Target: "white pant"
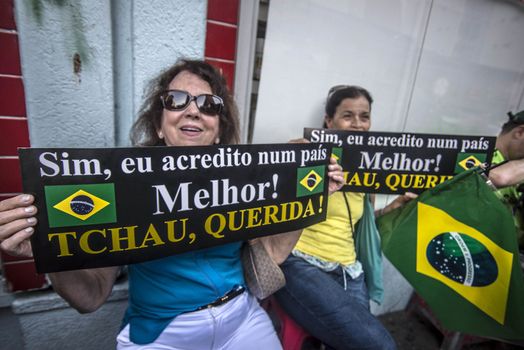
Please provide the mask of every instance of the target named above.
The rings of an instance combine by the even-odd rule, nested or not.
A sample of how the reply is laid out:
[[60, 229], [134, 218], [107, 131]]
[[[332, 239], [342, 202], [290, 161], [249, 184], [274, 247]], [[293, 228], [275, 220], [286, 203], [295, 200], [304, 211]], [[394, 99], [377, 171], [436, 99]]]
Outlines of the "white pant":
[[283, 349], [276, 334], [272, 323], [267, 314], [260, 306], [255, 298], [247, 291], [232, 300], [220, 306], [179, 315], [173, 320], [153, 343], [142, 345], [132, 343], [129, 339], [129, 324], [117, 335], [117, 350], [147, 350], [151, 349], [176, 350], [233, 350], [258, 349], [262, 350]]

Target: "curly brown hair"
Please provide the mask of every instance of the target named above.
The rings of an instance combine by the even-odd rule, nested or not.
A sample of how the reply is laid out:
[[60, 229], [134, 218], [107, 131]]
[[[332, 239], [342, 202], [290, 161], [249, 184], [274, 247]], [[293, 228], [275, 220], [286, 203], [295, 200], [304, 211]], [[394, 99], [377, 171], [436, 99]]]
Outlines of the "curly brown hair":
[[210, 64], [201, 60], [195, 60], [181, 59], [172, 66], [162, 72], [155, 78], [150, 81], [146, 90], [146, 97], [140, 109], [138, 117], [131, 129], [130, 135], [131, 143], [136, 146], [161, 146], [165, 145], [164, 140], [158, 137], [157, 130], [160, 129], [163, 107], [160, 97], [168, 88], [172, 80], [180, 73], [184, 71], [194, 74], [198, 76], [209, 84], [213, 93], [223, 99], [224, 106], [219, 114], [219, 132], [220, 144], [235, 144], [239, 142], [239, 127], [238, 110], [222, 74]]

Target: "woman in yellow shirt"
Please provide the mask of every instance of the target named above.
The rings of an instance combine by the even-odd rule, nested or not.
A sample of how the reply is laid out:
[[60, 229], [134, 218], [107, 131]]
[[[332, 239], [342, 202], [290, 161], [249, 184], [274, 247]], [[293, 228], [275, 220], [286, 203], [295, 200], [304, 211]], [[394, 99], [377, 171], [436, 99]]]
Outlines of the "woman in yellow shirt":
[[[396, 349], [394, 340], [378, 319], [371, 314], [369, 306], [369, 296], [366, 287], [362, 267], [356, 255], [352, 232], [363, 213], [364, 193], [338, 192], [332, 194], [329, 198], [326, 221], [320, 223], [303, 230], [301, 237], [292, 253], [281, 266], [286, 276], [286, 286], [276, 293], [276, 298], [283, 309], [300, 325], [330, 348], [339, 349]], [[341, 130], [368, 131], [371, 123], [370, 116], [373, 99], [366, 89], [356, 86], [337, 86], [330, 89], [326, 103], [324, 127]], [[384, 209], [388, 211], [405, 202], [407, 198], [400, 197]]]

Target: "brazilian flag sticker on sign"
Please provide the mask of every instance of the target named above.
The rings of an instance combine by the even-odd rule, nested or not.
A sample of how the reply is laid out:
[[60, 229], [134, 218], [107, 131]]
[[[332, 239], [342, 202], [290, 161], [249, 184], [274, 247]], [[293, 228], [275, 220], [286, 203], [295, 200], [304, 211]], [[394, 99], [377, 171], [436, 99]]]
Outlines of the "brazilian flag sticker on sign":
[[296, 196], [300, 197], [312, 195], [323, 191], [324, 187], [324, 178], [325, 168], [322, 164], [321, 166], [317, 166], [301, 168], [297, 168], [297, 192]]
[[342, 148], [340, 147], [333, 147], [331, 157], [335, 158], [338, 164], [342, 164]]
[[66, 185], [54, 186], [45, 186], [45, 193], [49, 224], [49, 227], [57, 227], [78, 226], [116, 222], [116, 209], [114, 183], [108, 183], [106, 184]]
[[486, 154], [480, 153], [458, 153], [454, 172], [457, 174], [470, 169], [479, 165], [486, 161]]

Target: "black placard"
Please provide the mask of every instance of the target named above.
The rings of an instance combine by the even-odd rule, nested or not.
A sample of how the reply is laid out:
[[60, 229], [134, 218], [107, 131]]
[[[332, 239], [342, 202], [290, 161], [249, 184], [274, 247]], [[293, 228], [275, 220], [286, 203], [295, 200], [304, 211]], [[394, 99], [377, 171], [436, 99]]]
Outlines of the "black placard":
[[304, 137], [313, 142], [330, 143], [334, 146], [333, 150], [335, 157], [339, 158], [345, 173], [345, 191], [391, 194], [401, 194], [408, 192], [420, 193], [445, 181], [457, 174], [481, 163], [490, 163], [494, 150], [496, 138], [485, 136], [468, 136], [408, 133], [366, 132], [305, 128]]
[[42, 273], [76, 269], [120, 265], [150, 260], [174, 254], [303, 228], [325, 219], [328, 187], [327, 168], [332, 146], [328, 144], [272, 144], [268, 145], [255, 145], [89, 149], [19, 149], [24, 192], [35, 194], [38, 211], [36, 232], [32, 237], [32, 244], [37, 270]]

